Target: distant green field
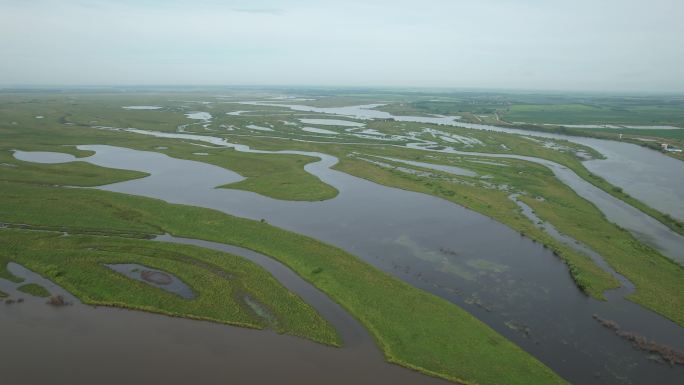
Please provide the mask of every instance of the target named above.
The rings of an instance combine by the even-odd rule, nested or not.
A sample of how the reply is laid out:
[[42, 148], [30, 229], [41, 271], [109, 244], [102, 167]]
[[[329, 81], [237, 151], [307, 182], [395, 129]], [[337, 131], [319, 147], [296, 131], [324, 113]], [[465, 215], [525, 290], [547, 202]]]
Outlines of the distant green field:
[[[399, 102], [392, 102], [378, 109], [398, 115], [420, 115], [425, 114], [462, 115], [470, 121], [503, 124], [517, 122], [532, 124], [614, 124], [637, 125], [669, 125], [684, 127], [684, 99], [680, 96], [615, 96], [571, 94], [565, 95], [551, 94], [513, 93], [455, 92], [438, 95], [424, 96], [416, 95]], [[505, 122], [488, 119], [496, 114]]]
[[616, 124], [639, 125], [672, 125], [684, 127], [684, 110], [679, 106], [675, 107], [663, 106], [626, 106], [622, 107], [582, 104], [551, 104], [521, 105], [512, 105], [503, 111], [503, 118], [509, 122], [521, 122], [541, 124]]
[[582, 131], [589, 132], [600, 132], [617, 136], [618, 134], [647, 137], [656, 137], [680, 140], [684, 140], [684, 129], [630, 129], [622, 128], [618, 129], [602, 128], [583, 129]]

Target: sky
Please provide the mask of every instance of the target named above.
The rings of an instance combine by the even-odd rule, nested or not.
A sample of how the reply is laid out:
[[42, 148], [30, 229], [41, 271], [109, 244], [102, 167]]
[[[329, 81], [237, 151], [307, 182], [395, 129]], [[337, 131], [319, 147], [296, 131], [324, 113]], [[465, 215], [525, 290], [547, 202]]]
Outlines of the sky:
[[58, 85], [284, 85], [374, 87], [425, 87], [588, 91], [684, 92], [684, 1], [680, 0], [412, 0], [321, 0], [265, 1], [197, 0], [0, 0], [0, 86]]

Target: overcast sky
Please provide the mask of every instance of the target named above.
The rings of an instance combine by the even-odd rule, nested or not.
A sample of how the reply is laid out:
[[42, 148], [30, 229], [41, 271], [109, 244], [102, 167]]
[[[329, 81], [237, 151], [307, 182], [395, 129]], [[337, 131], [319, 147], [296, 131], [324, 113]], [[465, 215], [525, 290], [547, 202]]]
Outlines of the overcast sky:
[[403, 86], [621, 91], [684, 91], [684, 0], [411, 0], [338, 0], [251, 1], [109, 0], [0, 0], [0, 85], [127, 85], [142, 84]]

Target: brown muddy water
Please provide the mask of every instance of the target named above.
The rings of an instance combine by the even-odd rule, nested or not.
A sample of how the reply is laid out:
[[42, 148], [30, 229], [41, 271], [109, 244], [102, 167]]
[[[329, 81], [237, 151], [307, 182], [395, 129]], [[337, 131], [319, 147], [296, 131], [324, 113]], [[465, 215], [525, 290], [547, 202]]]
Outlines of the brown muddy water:
[[78, 305], [56, 308], [39, 301], [26, 299], [22, 304], [0, 305], [1, 342], [0, 347], [0, 370], [3, 385], [48, 384], [243, 384], [341, 384], [437, 384], [446, 383], [385, 362], [380, 355], [353, 348], [332, 348], [294, 337], [274, 333], [126, 310]]
[[[334, 326], [340, 331], [345, 344], [343, 348], [329, 347], [296, 337], [281, 335], [269, 330], [257, 330], [128, 310], [84, 305], [63, 289], [12, 262], [9, 267], [15, 275], [25, 278], [24, 282], [16, 284], [0, 278], [0, 290], [8, 293], [13, 300], [22, 299], [22, 303], [0, 304], [0, 374], [4, 385], [55, 384], [217, 384], [341, 384], [448, 384], [448, 382], [385, 362], [382, 355], [366, 331], [338, 305], [282, 265], [260, 254], [248, 251], [247, 257], [253, 261], [267, 260], [267, 269], [289, 289], [301, 296], [324, 316], [333, 320]], [[27, 282], [38, 283], [49, 289], [51, 293], [64, 296], [71, 305], [58, 307], [48, 305], [46, 299], [33, 297], [16, 291], [16, 287]], [[158, 241], [192, 244], [228, 252], [241, 252], [245, 249], [208, 242], [163, 236]]]

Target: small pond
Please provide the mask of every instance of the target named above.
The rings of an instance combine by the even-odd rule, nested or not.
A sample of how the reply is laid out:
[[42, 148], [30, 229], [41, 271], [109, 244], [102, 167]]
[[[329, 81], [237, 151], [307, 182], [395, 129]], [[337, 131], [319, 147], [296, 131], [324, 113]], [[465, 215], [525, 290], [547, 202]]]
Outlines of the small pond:
[[124, 264], [106, 264], [107, 267], [127, 277], [161, 289], [180, 296], [185, 299], [194, 299], [195, 295], [191, 288], [181, 280], [170, 273], [155, 269], [142, 265], [130, 263]]

